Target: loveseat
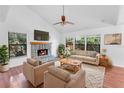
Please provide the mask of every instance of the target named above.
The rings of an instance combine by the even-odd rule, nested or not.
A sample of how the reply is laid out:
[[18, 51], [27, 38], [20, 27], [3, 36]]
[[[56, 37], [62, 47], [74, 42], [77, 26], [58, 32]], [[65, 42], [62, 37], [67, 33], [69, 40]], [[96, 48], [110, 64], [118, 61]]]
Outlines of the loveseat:
[[26, 63], [25, 61], [23, 64], [23, 73], [27, 80], [35, 87], [36, 87], [41, 84], [43, 83], [44, 77], [44, 72], [47, 71], [49, 66], [54, 65], [54, 62], [49, 62], [43, 63], [39, 65], [37, 61], [34, 59], [28, 58]]
[[63, 69], [52, 66], [50, 66], [48, 70], [48, 72], [47, 70], [44, 74], [44, 88], [80, 88], [85, 87], [85, 71], [81, 69], [74, 74], [72, 74], [67, 71]]
[[80, 50], [76, 50], [74, 51], [73, 51], [70, 57], [71, 58], [77, 59], [83, 62], [83, 63], [87, 63], [95, 65], [99, 65], [99, 58], [100, 54], [95, 51], [86, 51]]

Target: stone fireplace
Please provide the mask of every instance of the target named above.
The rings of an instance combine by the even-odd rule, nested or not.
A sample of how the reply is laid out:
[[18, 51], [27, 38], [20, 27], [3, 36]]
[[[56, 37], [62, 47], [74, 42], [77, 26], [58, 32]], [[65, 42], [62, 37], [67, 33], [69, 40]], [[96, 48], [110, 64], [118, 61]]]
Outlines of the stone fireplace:
[[41, 61], [41, 60], [44, 61], [48, 61], [52, 59], [53, 57], [51, 51], [51, 43], [47, 42], [30, 42], [31, 46], [31, 57]]
[[50, 56], [51, 54], [51, 43], [45, 42], [31, 42], [31, 57], [36, 57], [37, 59], [37, 57]]

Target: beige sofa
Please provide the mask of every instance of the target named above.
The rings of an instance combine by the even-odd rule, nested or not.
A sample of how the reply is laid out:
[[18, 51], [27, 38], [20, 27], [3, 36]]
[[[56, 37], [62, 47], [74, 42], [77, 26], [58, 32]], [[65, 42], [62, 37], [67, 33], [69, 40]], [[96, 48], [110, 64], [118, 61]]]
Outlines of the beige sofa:
[[85, 71], [84, 71], [81, 69], [74, 74], [72, 74], [67, 71], [60, 68], [59, 68], [52, 66], [50, 67], [49, 67], [48, 71], [44, 73], [44, 88], [80, 88], [85, 87]]
[[87, 63], [95, 65], [99, 65], [99, 53], [98, 53], [94, 51], [84, 51], [80, 50], [76, 50], [74, 51], [73, 51], [71, 56], [69, 57], [72, 58], [77, 59], [85, 63]]
[[43, 64], [39, 65], [37, 64], [35, 60], [31, 59], [27, 59], [27, 62], [24, 62], [23, 65], [23, 73], [27, 80], [35, 87], [36, 87], [41, 84], [43, 83], [44, 77], [44, 72], [47, 71], [49, 66], [54, 65], [54, 63], [52, 62], [47, 62]]

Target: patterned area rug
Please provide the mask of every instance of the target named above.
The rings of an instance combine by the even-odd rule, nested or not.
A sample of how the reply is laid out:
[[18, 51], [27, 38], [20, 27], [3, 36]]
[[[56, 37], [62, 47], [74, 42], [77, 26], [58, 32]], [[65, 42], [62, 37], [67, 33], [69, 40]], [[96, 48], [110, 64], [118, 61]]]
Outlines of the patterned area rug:
[[85, 80], [86, 78], [85, 87], [88, 88], [102, 88], [103, 86], [104, 77], [105, 71], [105, 67], [97, 66], [86, 64], [82, 64], [82, 69], [85, 69], [86, 74], [85, 78], [86, 76]]

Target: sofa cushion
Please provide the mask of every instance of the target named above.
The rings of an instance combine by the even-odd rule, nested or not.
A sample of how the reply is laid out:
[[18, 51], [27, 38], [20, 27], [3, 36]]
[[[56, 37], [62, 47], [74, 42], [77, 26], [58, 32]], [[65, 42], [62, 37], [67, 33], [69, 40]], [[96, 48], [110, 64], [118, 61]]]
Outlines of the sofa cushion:
[[71, 77], [70, 73], [65, 70], [63, 70], [63, 69], [52, 66], [51, 65], [48, 69], [48, 72], [53, 75], [66, 82], [68, 82], [70, 79], [70, 75]]
[[96, 61], [96, 58], [91, 57], [87, 56], [75, 55], [71, 55], [72, 58], [77, 58], [83, 61], [83, 60], [92, 61]]
[[86, 51], [80, 50], [76, 50], [72, 52], [72, 55], [78, 55], [85, 56], [96, 57], [97, 53], [96, 51]]
[[97, 53], [98, 52], [93, 51], [95, 52], [92, 52], [90, 56], [92, 57], [96, 57]]
[[39, 65], [39, 61], [38, 63], [35, 59], [31, 58], [27, 58], [27, 63], [32, 64], [30, 65], [35, 66]]
[[82, 51], [82, 50], [77, 53], [82, 56], [86, 56], [86, 51]]
[[71, 55], [70, 58], [72, 58], [80, 60], [80, 61], [83, 60], [81, 55]]
[[80, 58], [82, 56], [80, 55], [72, 55], [69, 57], [76, 58]]
[[85, 56], [86, 55], [86, 51], [80, 50], [75, 50], [75, 55], [80, 55]]
[[82, 59], [89, 61], [93, 61], [92, 62], [96, 61], [96, 58], [91, 57], [87, 56], [82, 56]]
[[75, 51], [71, 51], [71, 55], [75, 55], [77, 53]]
[[96, 51], [86, 51], [86, 56], [95, 57], [96, 57], [97, 53]]

